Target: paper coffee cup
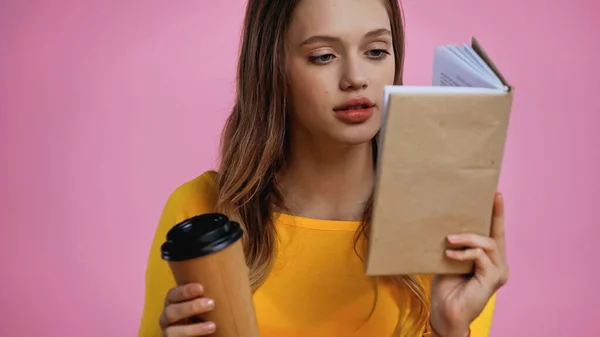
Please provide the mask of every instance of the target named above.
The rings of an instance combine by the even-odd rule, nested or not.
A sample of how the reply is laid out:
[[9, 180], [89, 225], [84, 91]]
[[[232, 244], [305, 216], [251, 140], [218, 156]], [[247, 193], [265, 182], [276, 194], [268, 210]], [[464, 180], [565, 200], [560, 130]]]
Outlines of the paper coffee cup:
[[255, 337], [259, 336], [249, 280], [248, 268], [245, 261], [241, 240], [243, 233], [238, 223], [230, 220], [223, 214], [215, 213], [210, 213], [192, 217], [174, 226], [167, 234], [166, 241], [161, 247], [162, 258], [167, 261], [177, 284], [200, 283], [204, 288], [204, 296], [215, 300], [215, 308], [211, 311], [198, 317], [202, 321], [211, 321], [216, 323], [216, 332], [210, 336], [219, 337]]

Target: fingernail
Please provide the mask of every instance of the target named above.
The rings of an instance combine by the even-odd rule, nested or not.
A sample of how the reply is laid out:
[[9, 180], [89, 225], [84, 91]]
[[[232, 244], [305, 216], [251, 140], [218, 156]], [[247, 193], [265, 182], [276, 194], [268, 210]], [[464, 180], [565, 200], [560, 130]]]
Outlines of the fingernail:
[[214, 306], [214, 300], [210, 299], [204, 299], [204, 301], [203, 301], [205, 306], [211, 308]]
[[206, 326], [209, 331], [214, 331], [216, 327], [215, 325], [216, 324], [212, 322], [208, 322], [207, 321]]
[[458, 240], [459, 236], [457, 235], [448, 235], [447, 239], [449, 240], [447, 241], [453, 242]]
[[453, 250], [446, 250], [446, 255], [448, 258], [455, 259], [460, 259], [461, 257], [461, 255], [459, 251]]

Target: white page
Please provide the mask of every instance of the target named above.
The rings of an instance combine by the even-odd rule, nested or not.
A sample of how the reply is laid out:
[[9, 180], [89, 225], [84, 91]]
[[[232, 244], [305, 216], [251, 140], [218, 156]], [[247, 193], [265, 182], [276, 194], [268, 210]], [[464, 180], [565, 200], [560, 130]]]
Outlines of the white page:
[[454, 54], [461, 59], [462, 63], [463, 62], [473, 70], [477, 72], [480, 76], [484, 78], [489, 79], [489, 75], [485, 71], [478, 63], [473, 61], [462, 49], [462, 48], [456, 45], [449, 45], [445, 47], [442, 48], [445, 48], [449, 50]]
[[433, 81], [433, 86], [447, 86], [468, 87], [491, 88], [498, 88], [497, 84], [489, 80], [484, 76], [481, 76], [478, 72], [474, 70], [465, 63], [457, 56], [446, 48], [438, 47], [435, 51], [434, 58]]
[[482, 70], [488, 75], [485, 76], [496, 77], [494, 73], [489, 71], [489, 69], [484, 66], [485, 64], [478, 54], [475, 53], [474, 50], [470, 49], [469, 50], [470, 46], [463, 44], [464, 45], [459, 47], [462, 53], [474, 63], [476, 64], [478, 68]]
[[503, 87], [504, 85], [494, 72], [484, 60], [475, 52], [471, 46], [467, 44], [463, 44], [462, 49], [466, 55], [467, 55], [479, 65], [485, 72], [489, 74], [490, 78], [496, 83], [498, 87]]

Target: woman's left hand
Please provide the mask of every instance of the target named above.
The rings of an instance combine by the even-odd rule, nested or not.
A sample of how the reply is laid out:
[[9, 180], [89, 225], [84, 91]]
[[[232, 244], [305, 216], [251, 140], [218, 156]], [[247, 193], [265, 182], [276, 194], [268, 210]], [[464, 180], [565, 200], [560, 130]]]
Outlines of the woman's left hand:
[[504, 204], [501, 194], [496, 193], [491, 228], [491, 237], [482, 236], [473, 234], [461, 234], [448, 237], [449, 242], [454, 245], [468, 247], [464, 250], [447, 250], [446, 254], [449, 258], [460, 261], [475, 261], [474, 273], [470, 276], [458, 275], [438, 275], [434, 278], [432, 286], [431, 315], [431, 324], [433, 329], [444, 337], [466, 337], [469, 331], [469, 326], [480, 314], [496, 291], [508, 281], [508, 269], [505, 256], [504, 212]]

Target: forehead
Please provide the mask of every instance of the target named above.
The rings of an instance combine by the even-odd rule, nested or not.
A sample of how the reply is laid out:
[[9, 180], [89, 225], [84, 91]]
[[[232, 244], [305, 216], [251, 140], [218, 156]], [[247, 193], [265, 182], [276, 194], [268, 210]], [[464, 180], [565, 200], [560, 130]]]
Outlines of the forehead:
[[288, 37], [292, 43], [301, 41], [313, 35], [329, 35], [338, 37], [342, 39], [360, 38], [366, 33], [373, 30], [383, 28], [391, 29], [387, 9], [385, 4], [385, 0], [300, 0], [292, 16], [292, 20], [290, 23]]

